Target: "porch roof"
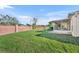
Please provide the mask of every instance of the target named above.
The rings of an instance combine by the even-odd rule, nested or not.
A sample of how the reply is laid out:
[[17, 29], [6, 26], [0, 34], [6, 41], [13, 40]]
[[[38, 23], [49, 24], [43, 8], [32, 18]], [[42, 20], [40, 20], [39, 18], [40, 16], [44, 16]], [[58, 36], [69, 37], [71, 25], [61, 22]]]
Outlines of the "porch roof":
[[49, 23], [54, 22], [66, 22], [71, 19], [61, 19], [59, 20], [54, 20], [49, 22]]

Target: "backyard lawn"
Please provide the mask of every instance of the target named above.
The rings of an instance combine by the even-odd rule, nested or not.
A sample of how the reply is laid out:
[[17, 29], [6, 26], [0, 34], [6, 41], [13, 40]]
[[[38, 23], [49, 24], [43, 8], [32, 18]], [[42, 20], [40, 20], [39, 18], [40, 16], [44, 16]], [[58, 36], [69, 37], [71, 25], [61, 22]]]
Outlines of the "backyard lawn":
[[79, 38], [75, 38], [71, 36], [65, 35], [63, 35], [51, 34], [45, 31], [46, 32], [42, 31], [44, 32], [40, 31], [25, 31], [27, 32], [22, 32], [10, 34], [2, 36], [0, 36], [0, 52], [12, 52], [10, 53], [14, 52], [12, 53], [16, 52], [17, 54], [17, 52], [21, 53], [19, 52], [24, 53], [24, 52], [31, 53], [47, 53], [58, 52], [62, 53], [61, 52], [65, 53], [63, 52], [76, 52], [74, 53], [79, 52]]

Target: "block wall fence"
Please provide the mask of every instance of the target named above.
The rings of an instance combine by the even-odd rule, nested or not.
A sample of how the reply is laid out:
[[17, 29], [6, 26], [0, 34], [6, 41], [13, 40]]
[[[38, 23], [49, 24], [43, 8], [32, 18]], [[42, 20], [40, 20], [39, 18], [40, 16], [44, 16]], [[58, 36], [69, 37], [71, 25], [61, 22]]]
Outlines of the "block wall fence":
[[3, 35], [12, 33], [24, 31], [32, 30], [32, 26], [23, 26], [13, 25], [15, 26], [9, 25], [0, 25], [0, 35]]

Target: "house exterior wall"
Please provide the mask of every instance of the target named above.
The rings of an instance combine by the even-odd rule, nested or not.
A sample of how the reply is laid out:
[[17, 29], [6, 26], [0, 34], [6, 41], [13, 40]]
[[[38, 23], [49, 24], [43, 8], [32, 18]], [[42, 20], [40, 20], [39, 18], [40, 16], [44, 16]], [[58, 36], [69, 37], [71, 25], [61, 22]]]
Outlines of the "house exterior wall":
[[72, 36], [79, 37], [79, 14], [74, 14], [71, 18], [71, 28]]
[[54, 31], [55, 30], [57, 29], [57, 24], [53, 22], [52, 21], [51, 28], [52, 26]]
[[64, 30], [68, 30], [68, 24], [69, 26], [68, 22], [62, 22], [61, 24], [61, 28]]
[[[70, 25], [69, 21], [65, 21], [67, 22], [56, 22], [58, 23], [52, 22], [54, 30], [70, 30]], [[59, 25], [60, 25], [60, 26], [59, 27]]]

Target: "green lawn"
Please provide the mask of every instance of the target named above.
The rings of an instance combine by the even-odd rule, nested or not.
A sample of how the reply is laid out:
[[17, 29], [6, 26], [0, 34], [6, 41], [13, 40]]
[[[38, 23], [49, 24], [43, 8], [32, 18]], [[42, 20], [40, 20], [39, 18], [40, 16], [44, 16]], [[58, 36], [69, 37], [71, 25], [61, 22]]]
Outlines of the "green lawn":
[[51, 36], [55, 38], [52, 38], [49, 37], [49, 38], [45, 36], [41, 36], [44, 35], [46, 34], [44, 33], [49, 34], [47, 32], [43, 33], [39, 31], [28, 31], [26, 32], [22, 32], [10, 34], [2, 36], [0, 36], [0, 52], [20, 52], [24, 53], [22, 52], [34, 53], [35, 52], [44, 53], [51, 52], [49, 53], [56, 52], [64, 52], [62, 53], [67, 52], [79, 52], [79, 45], [73, 44], [71, 42], [67, 43], [62, 41], [56, 40], [58, 39], [57, 37], [56, 39], [53, 35]]

